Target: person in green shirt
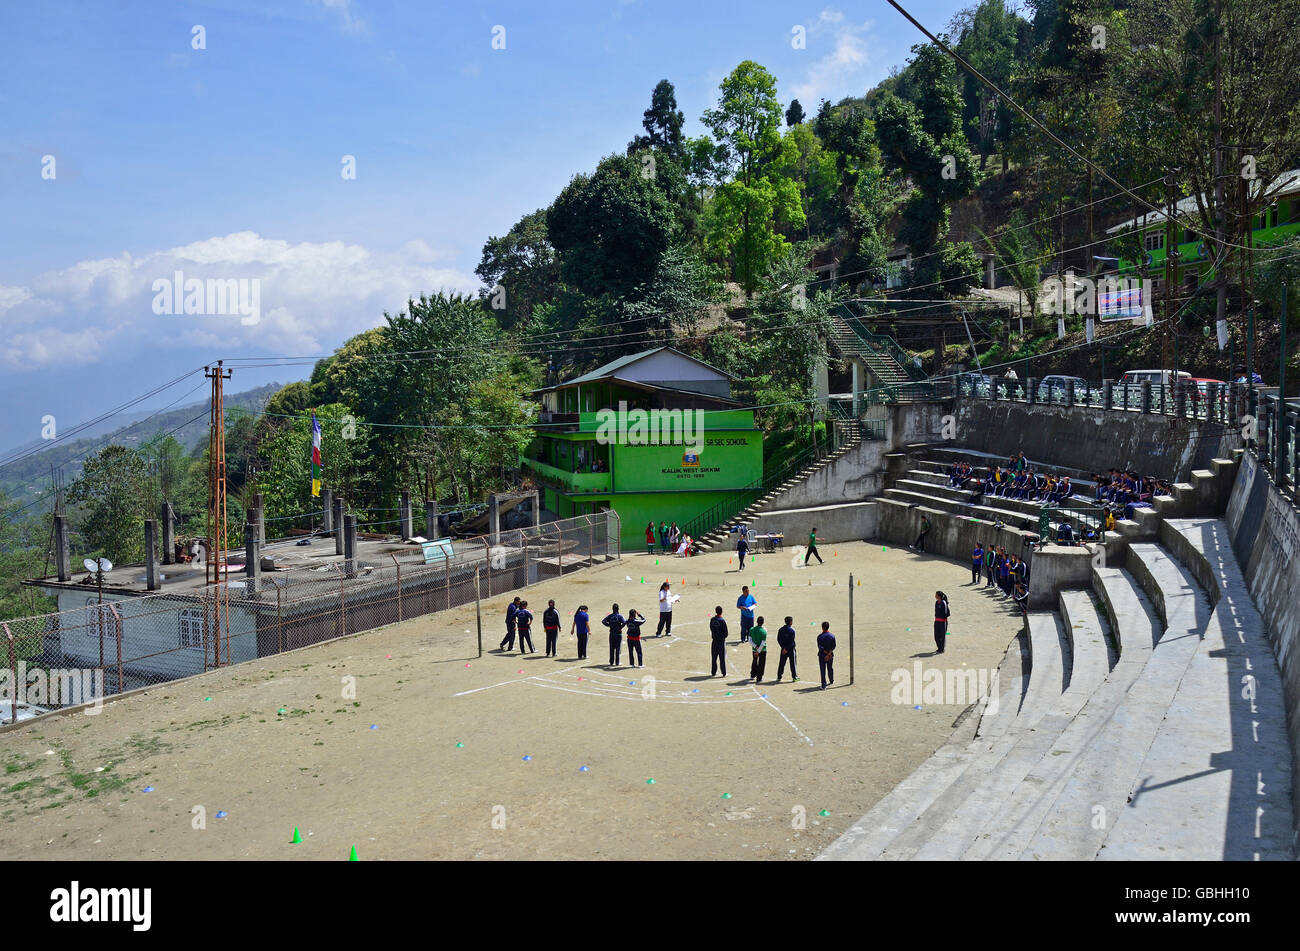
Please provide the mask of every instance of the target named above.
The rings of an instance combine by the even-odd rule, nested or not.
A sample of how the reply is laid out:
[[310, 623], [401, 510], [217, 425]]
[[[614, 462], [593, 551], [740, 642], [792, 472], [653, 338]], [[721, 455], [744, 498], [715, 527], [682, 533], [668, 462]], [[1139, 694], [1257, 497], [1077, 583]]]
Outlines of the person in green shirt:
[[767, 633], [764, 626], [764, 618], [759, 615], [755, 626], [750, 629], [749, 634], [753, 652], [753, 658], [750, 675], [757, 683], [761, 683], [761, 679], [765, 671], [766, 657], [766, 643]]
[[824, 564], [823, 560], [817, 550], [816, 528], [814, 526], [809, 535], [808, 549], [805, 555], [804, 565], [807, 565], [810, 557], [815, 556], [818, 558], [819, 564]]

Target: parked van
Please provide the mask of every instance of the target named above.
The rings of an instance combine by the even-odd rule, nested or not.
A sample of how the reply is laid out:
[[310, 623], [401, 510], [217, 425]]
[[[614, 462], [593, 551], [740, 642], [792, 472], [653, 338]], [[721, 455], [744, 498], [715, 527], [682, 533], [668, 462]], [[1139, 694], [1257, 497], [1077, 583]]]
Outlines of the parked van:
[[[1125, 372], [1119, 382], [1121, 386], [1135, 386], [1140, 388], [1143, 381], [1149, 381], [1153, 387], [1163, 384], [1171, 384], [1174, 379], [1175, 371], [1153, 369], [1149, 370], [1132, 370]], [[1191, 374], [1185, 371], [1176, 371], [1177, 378], [1184, 381], [1192, 380]]]
[[[1126, 371], [1113, 390], [1114, 405], [1135, 408], [1140, 404], [1142, 386], [1143, 382], [1150, 382], [1152, 391], [1152, 407], [1155, 412], [1162, 413], [1166, 411], [1165, 402], [1166, 396], [1175, 378], [1175, 371], [1156, 369]], [[1191, 374], [1185, 371], [1176, 371], [1176, 378], [1186, 383], [1190, 383], [1192, 379]]]

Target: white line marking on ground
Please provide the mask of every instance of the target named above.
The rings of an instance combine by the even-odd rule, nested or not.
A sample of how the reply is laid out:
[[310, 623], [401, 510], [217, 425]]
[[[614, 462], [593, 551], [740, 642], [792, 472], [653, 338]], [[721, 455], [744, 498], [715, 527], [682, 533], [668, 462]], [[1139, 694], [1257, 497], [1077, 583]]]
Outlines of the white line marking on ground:
[[815, 745], [813, 740], [809, 737], [778, 707], [766, 697], [758, 693], [758, 688], [754, 685], [750, 685], [757, 697], [768, 705], [773, 709], [794, 729], [797, 734], [811, 746]]

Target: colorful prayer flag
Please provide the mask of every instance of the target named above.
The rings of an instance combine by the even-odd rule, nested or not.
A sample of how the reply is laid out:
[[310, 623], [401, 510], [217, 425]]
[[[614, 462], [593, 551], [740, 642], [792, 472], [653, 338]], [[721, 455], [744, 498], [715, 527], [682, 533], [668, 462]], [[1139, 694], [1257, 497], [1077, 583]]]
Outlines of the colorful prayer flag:
[[320, 497], [321, 481], [323, 468], [321, 450], [321, 427], [319, 422], [312, 411], [312, 463], [311, 467], [312, 479], [312, 497]]

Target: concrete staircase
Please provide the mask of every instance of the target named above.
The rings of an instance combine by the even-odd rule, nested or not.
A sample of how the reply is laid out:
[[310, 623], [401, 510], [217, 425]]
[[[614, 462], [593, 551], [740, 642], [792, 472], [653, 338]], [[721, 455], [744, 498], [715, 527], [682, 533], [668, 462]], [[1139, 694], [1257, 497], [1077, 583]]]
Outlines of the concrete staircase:
[[844, 318], [838, 315], [832, 315], [829, 342], [834, 350], [843, 358], [856, 358], [861, 360], [866, 367], [877, 379], [880, 385], [895, 386], [911, 383], [912, 378], [893, 356], [873, 345], [857, 333]]
[[1163, 519], [1157, 540], [1128, 542], [1121, 564], [1093, 564], [1091, 590], [1061, 590], [1056, 610], [1030, 613], [1027, 624], [1030, 665], [1020, 703], [981, 699], [976, 735], [953, 738], [818, 857], [825, 860], [959, 859], [1292, 859], [1291, 768], [1280, 673], [1219, 519]]
[[841, 446], [820, 459], [810, 463], [764, 493], [758, 498], [697, 541], [699, 551], [706, 552], [729, 545], [732, 537], [730, 527], [747, 524], [758, 516], [772, 502], [789, 489], [807, 480], [810, 476], [831, 464], [858, 446], [861, 439], [856, 427], [846, 426], [841, 429], [842, 437]]

